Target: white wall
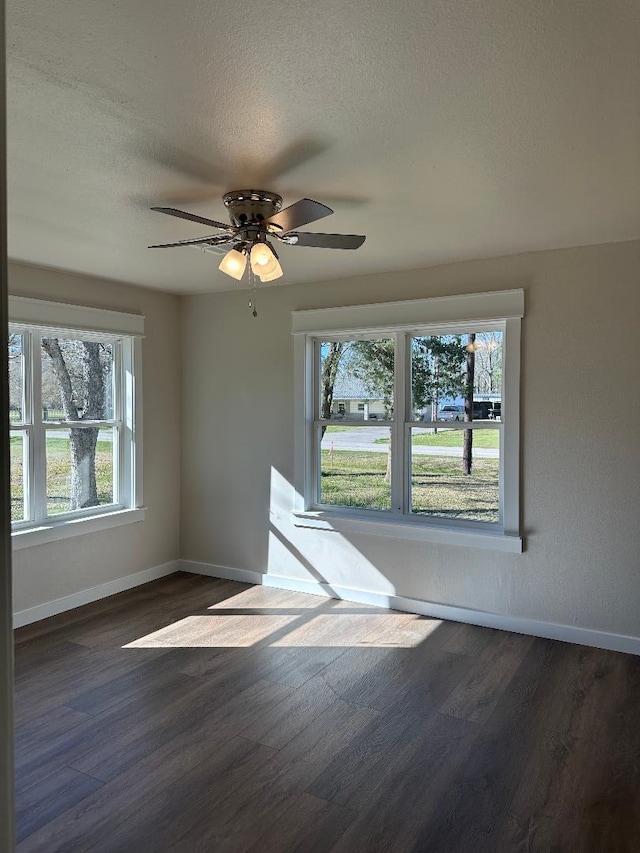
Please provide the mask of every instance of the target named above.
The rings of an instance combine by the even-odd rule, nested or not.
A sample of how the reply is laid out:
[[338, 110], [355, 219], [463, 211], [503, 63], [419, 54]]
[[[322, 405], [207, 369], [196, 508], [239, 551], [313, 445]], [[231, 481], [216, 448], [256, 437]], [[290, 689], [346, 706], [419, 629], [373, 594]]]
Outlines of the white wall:
[[[640, 372], [637, 365], [640, 322], [640, 242], [629, 242], [460, 263], [442, 267], [305, 285], [273, 287], [260, 293], [258, 319], [250, 317], [244, 290], [185, 298], [183, 306], [183, 440], [181, 554], [187, 560], [302, 579], [323, 579], [328, 583], [506, 615], [640, 637]], [[517, 288], [526, 290], [526, 314], [523, 325], [522, 428], [522, 503], [526, 553], [515, 555], [361, 535], [349, 535], [293, 528], [288, 520], [293, 474], [293, 369], [290, 310]], [[279, 518], [270, 521], [270, 508]]]
[[20, 611], [80, 592], [177, 559], [179, 554], [180, 424], [179, 297], [101, 280], [19, 264], [9, 263], [9, 290], [11, 294], [143, 314], [146, 319], [143, 346], [143, 369], [144, 501], [148, 508], [145, 520], [138, 523], [16, 551], [13, 559], [14, 611]]

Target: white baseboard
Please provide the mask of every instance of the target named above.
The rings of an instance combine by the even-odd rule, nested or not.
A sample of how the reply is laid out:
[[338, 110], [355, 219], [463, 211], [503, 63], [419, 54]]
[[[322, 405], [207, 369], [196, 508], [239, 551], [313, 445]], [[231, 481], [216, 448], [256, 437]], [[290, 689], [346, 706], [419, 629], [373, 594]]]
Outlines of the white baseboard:
[[15, 613], [13, 619], [14, 629], [81, 606], [174, 573], [180, 570], [179, 560], [170, 562], [128, 575], [100, 585], [48, 602]]
[[492, 613], [429, 602], [411, 598], [337, 586], [330, 584], [296, 579], [210, 564], [181, 560], [178, 567], [183, 571], [215, 577], [345, 600], [356, 603], [377, 606], [439, 619], [454, 621], [611, 650], [640, 655], [640, 637], [610, 633], [596, 630]]
[[231, 580], [254, 585], [263, 585], [265, 575], [259, 572], [234, 568], [188, 560], [179, 560], [179, 569], [185, 572], [203, 575], [216, 578]]
[[465, 623], [628, 653], [640, 655], [640, 637], [610, 633], [596, 630], [492, 613], [440, 604], [402, 596], [398, 596], [304, 580], [188, 560], [175, 560], [18, 612], [14, 614], [14, 628], [20, 627], [180, 571], [316, 595], [422, 615], [428, 617]]

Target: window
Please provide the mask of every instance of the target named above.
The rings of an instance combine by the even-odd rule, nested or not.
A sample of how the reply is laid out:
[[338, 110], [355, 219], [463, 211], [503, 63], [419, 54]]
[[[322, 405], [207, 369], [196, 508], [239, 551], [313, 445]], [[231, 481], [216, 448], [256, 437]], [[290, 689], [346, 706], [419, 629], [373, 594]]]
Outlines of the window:
[[142, 499], [140, 477], [140, 383], [135, 381], [140, 359], [140, 339], [143, 317], [10, 297], [9, 357], [11, 480], [11, 505], [13, 529], [20, 547], [87, 531], [83, 520], [100, 527], [139, 519]]
[[[519, 528], [519, 352], [523, 294], [521, 290], [468, 296], [293, 313], [293, 329], [297, 342], [299, 409], [296, 425], [296, 485], [300, 500], [294, 514], [297, 525], [314, 526], [320, 521], [335, 528], [520, 551]], [[353, 409], [336, 422], [332, 398], [333, 387], [362, 387], [377, 407], [377, 417], [363, 420]]]

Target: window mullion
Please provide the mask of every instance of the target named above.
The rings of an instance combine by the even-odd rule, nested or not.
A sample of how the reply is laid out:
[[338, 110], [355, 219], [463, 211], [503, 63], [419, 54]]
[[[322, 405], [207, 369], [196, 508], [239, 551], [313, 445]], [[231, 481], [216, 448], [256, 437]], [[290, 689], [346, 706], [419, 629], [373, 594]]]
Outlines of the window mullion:
[[406, 337], [404, 333], [395, 333], [394, 338], [394, 382], [393, 421], [390, 426], [392, 455], [391, 464], [391, 501], [394, 514], [402, 514], [404, 510], [404, 496], [406, 480], [406, 473], [404, 424], [406, 417]]
[[130, 340], [120, 341], [114, 353], [116, 363], [114, 367], [114, 415], [118, 423], [114, 439], [117, 443], [119, 462], [118, 467], [114, 466], [115, 479], [120, 481], [117, 484], [117, 497], [114, 487], [114, 501], [126, 506], [133, 506], [136, 500], [137, 490], [141, 488], [141, 483], [137, 484], [135, 480], [137, 468], [135, 461], [136, 445], [138, 425], [135, 421], [135, 408], [136, 344]]
[[113, 364], [111, 388], [112, 402], [112, 415], [114, 422], [112, 429], [113, 490], [113, 502], [118, 505], [123, 504], [123, 486], [125, 482], [123, 432], [122, 426], [123, 416], [122, 406], [123, 368], [122, 342], [116, 341], [113, 345]]
[[46, 429], [42, 419], [42, 372], [41, 349], [41, 335], [36, 332], [30, 333], [29, 356], [30, 363], [28, 372], [30, 381], [29, 396], [30, 415], [33, 425], [29, 445], [30, 462], [29, 467], [30, 481], [29, 486], [30, 518], [36, 523], [42, 522], [46, 517]]
[[[311, 455], [310, 470], [311, 500], [311, 506], [320, 503], [321, 491], [321, 430], [313, 425], [310, 449]], [[312, 340], [313, 363], [313, 372], [311, 377], [312, 399], [309, 407], [315, 420], [318, 420], [322, 414], [321, 399], [322, 395], [321, 376], [321, 342], [317, 339]]]
[[500, 505], [502, 509], [501, 522], [505, 533], [512, 535], [519, 535], [520, 520], [519, 493], [519, 442], [520, 420], [519, 382], [520, 370], [521, 322], [519, 318], [506, 320], [504, 349], [501, 400], [502, 398], [501, 417], [503, 425], [500, 434], [501, 447], [500, 456]]

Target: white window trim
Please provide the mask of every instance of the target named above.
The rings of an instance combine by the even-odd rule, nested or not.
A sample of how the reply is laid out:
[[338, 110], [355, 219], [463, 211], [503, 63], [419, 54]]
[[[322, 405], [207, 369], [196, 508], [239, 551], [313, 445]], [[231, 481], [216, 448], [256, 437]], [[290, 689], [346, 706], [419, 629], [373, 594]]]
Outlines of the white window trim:
[[8, 296], [9, 316], [11, 324], [57, 328], [64, 331], [95, 332], [121, 336], [144, 337], [144, 316], [115, 311], [17, 296]]
[[138, 522], [144, 520], [146, 513], [146, 507], [139, 507], [128, 509], [106, 510], [95, 514], [87, 518], [78, 517], [60, 521], [52, 521], [41, 526], [16, 530], [12, 531], [12, 549], [15, 551], [68, 538], [100, 531]]
[[[102, 337], [109, 339], [120, 338], [123, 342], [119, 360], [120, 366], [123, 409], [119, 414], [122, 423], [123, 439], [118, 471], [113, 472], [121, 481], [120, 502], [114, 505], [97, 507], [90, 510], [59, 518], [53, 517], [25, 523], [18, 523], [12, 527], [12, 546], [16, 550], [144, 520], [142, 461], [142, 338], [144, 334], [144, 317], [140, 315], [14, 296], [9, 296], [9, 323], [17, 331], [59, 331], [61, 335], [95, 339]], [[38, 378], [30, 373], [25, 379], [25, 383]], [[122, 477], [126, 468], [130, 476]], [[34, 363], [33, 369], [37, 374], [38, 366]]]
[[[518, 289], [456, 296], [292, 312], [292, 333], [294, 337], [294, 476], [295, 498], [291, 521], [297, 526], [341, 532], [361, 533], [514, 552], [523, 551], [523, 543], [520, 533], [520, 448], [520, 349], [521, 319], [524, 315], [524, 290]], [[500, 476], [502, 524], [485, 529], [470, 524], [449, 526], [440, 519], [426, 516], [396, 516], [386, 518], [380, 513], [337, 508], [317, 509], [312, 506], [315, 472], [310, 424], [313, 424], [315, 379], [314, 338], [325, 335], [330, 337], [388, 333], [392, 331], [409, 332], [422, 326], [444, 333], [448, 327], [467, 324], [500, 324], [504, 329], [503, 418]], [[397, 418], [391, 428], [403, 430], [405, 420]], [[404, 411], [401, 400], [396, 398], [397, 411]], [[397, 476], [402, 476], [402, 465], [395, 465]]]

